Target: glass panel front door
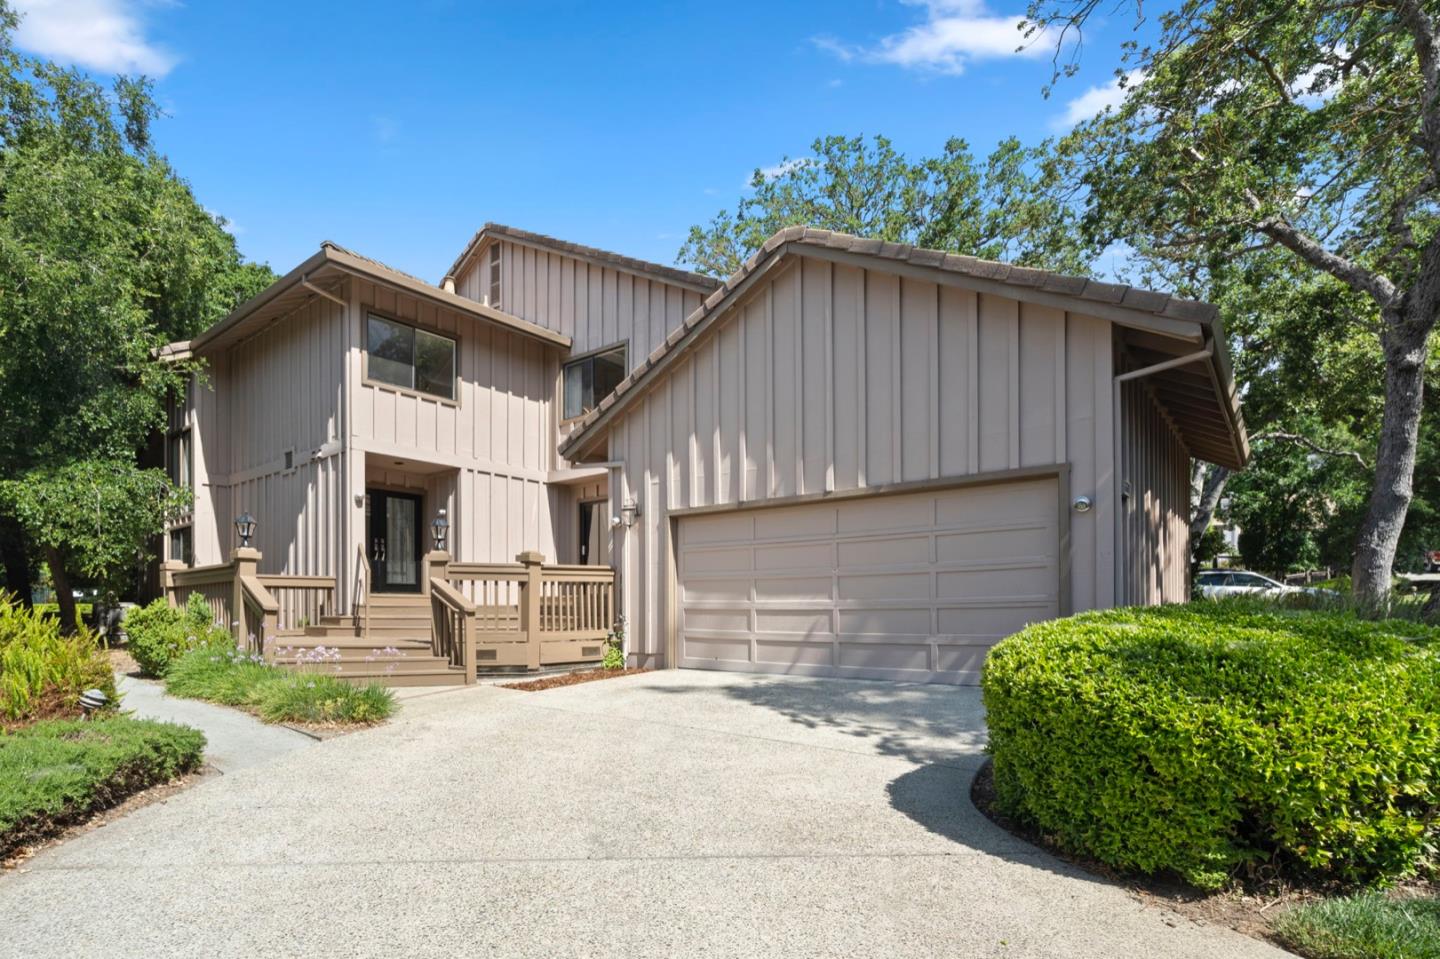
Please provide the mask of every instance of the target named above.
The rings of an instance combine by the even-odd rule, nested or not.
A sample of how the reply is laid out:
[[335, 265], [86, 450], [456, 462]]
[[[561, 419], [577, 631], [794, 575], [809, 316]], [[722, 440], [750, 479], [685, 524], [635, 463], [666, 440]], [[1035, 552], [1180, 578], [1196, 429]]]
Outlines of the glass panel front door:
[[422, 499], [417, 495], [370, 490], [368, 494], [370, 506], [368, 551], [372, 580], [372, 590], [376, 592], [418, 592], [420, 587], [419, 573], [421, 540], [419, 526]]

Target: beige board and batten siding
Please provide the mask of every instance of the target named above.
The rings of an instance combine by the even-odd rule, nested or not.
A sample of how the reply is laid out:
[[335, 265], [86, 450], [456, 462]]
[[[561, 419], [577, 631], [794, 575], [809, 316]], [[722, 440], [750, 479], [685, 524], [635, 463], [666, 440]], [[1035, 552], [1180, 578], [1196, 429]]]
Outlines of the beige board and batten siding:
[[[632, 369], [647, 356], [702, 303], [702, 293], [618, 267], [602, 265], [574, 256], [511, 240], [497, 239], [501, 254], [500, 307], [511, 314], [573, 338], [573, 355], [623, 343], [627, 346], [627, 365]], [[471, 257], [456, 280], [456, 293], [482, 302], [489, 293], [490, 244]]]
[[621, 559], [633, 649], [642, 664], [664, 663], [673, 629], [674, 525], [687, 509], [758, 504], [837, 492], [952, 480], [1041, 467], [1065, 474], [1069, 495], [1090, 495], [1096, 508], [1071, 517], [1059, 593], [1076, 609], [1113, 603], [1115, 567], [1111, 325], [1091, 316], [871, 269], [796, 256], [745, 294], [730, 314], [609, 426], [609, 455], [622, 463], [610, 490], [613, 511], [628, 499], [639, 503], [642, 517], [622, 540]]
[[[357, 465], [352, 493], [363, 504], [367, 472], [385, 485], [426, 489], [425, 524], [444, 506], [451, 523], [451, 553], [462, 562], [511, 562], [520, 551], [534, 550], [555, 557], [554, 507], [558, 496], [545, 481], [556, 463], [553, 388], [559, 371], [560, 348], [357, 278], [350, 281], [353, 431], [349, 450]], [[364, 376], [367, 317], [373, 313], [455, 338], [458, 387], [454, 401], [371, 381]], [[351, 509], [352, 542], [364, 542], [364, 505]], [[396, 479], [406, 468], [393, 465], [396, 459], [428, 474], [421, 480]]]
[[263, 554], [261, 572], [333, 576], [342, 564], [343, 543], [337, 528], [343, 513], [346, 486], [343, 447], [345, 325], [342, 306], [317, 297], [309, 300], [284, 319], [207, 358], [208, 368], [195, 387], [196, 427], [193, 431], [196, 484], [208, 486], [209, 496], [197, 496], [194, 535], [195, 565], [224, 562], [235, 545], [234, 517], [247, 510], [258, 519], [254, 544]]

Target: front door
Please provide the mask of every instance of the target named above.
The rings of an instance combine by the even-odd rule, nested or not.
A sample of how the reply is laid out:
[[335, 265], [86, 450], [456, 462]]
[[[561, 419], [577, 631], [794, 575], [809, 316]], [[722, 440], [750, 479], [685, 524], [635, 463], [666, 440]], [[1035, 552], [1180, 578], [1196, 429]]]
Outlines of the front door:
[[371, 489], [367, 493], [369, 503], [368, 546], [371, 574], [371, 589], [375, 592], [420, 592], [421, 534], [420, 525], [421, 501], [420, 495]]

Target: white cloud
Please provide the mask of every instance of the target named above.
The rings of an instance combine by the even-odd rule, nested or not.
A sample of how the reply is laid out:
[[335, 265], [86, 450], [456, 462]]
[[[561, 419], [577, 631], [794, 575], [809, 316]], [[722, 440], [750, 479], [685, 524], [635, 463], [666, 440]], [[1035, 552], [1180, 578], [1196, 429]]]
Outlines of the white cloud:
[[[758, 172], [766, 180], [772, 180], [806, 166], [817, 162], [814, 157], [800, 157], [796, 158], [787, 158], [772, 165], [758, 168]], [[742, 189], [747, 190], [752, 189], [753, 172], [745, 178]]]
[[1067, 129], [1120, 105], [1128, 92], [1144, 78], [1141, 70], [1133, 70], [1122, 77], [1117, 77], [1103, 85], [1091, 87], [1079, 96], [1067, 102], [1064, 114], [1056, 118], [1051, 125], [1058, 129]]
[[883, 37], [873, 46], [868, 47], [846, 43], [830, 36], [813, 37], [812, 43], [844, 62], [858, 61], [889, 64], [955, 75], [962, 73], [969, 63], [976, 60], [1016, 56], [1042, 56], [1050, 51], [1042, 35], [1027, 37], [1019, 28], [1024, 18], [1017, 15], [998, 15], [989, 10], [982, 0], [905, 0], [906, 5], [924, 8], [926, 20], [900, 32]]
[[140, 4], [129, 0], [14, 0], [13, 5], [22, 18], [15, 35], [15, 44], [25, 50], [58, 62], [106, 73], [141, 73], [156, 77], [167, 75], [177, 61], [173, 54], [146, 38], [144, 25], [136, 10]]

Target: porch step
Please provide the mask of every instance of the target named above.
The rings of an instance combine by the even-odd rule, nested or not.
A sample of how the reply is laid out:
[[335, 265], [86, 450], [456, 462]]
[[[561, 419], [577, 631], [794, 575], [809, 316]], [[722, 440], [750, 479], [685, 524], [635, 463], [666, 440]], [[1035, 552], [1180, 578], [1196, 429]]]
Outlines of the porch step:
[[367, 598], [367, 604], [376, 609], [384, 607], [412, 607], [428, 609], [430, 605], [430, 600], [421, 594], [411, 593], [371, 593]]
[[386, 673], [383, 669], [371, 670], [360, 668], [346, 668], [335, 677], [341, 680], [361, 684], [375, 682], [391, 687], [442, 686], [463, 685], [465, 681], [464, 670], [447, 664], [418, 671]]
[[[379, 644], [384, 645], [394, 640], [401, 639], [422, 640], [428, 644], [432, 626], [430, 620], [393, 624], [372, 618], [368, 626], [367, 635], [373, 640], [385, 640]], [[329, 638], [360, 637], [360, 630], [352, 624], [309, 626], [305, 628], [305, 636], [312, 638]]]
[[369, 652], [387, 647], [393, 647], [410, 655], [430, 655], [431, 645], [428, 636], [423, 638], [412, 633], [401, 637], [389, 637], [372, 635], [368, 637], [361, 637], [352, 630], [348, 633], [338, 633], [330, 635], [315, 634], [308, 632], [303, 636], [282, 637], [275, 643], [276, 649], [308, 650], [320, 645], [343, 650], [354, 649]]
[[321, 663], [299, 663], [295, 656], [277, 657], [275, 661], [278, 665], [302, 667], [301, 671], [309, 671], [321, 674], [334, 674], [338, 665], [340, 675], [350, 674], [357, 671], [370, 673], [402, 675], [428, 672], [437, 669], [449, 669], [451, 664], [446, 660], [432, 656], [376, 659], [370, 662], [363, 656], [348, 657], [342, 650], [341, 660]]
[[[427, 606], [423, 610], [400, 607], [370, 609], [367, 621], [373, 626], [379, 624], [389, 627], [400, 626], [411, 626], [428, 630], [432, 617], [431, 609]], [[328, 627], [333, 626], [352, 628], [357, 624], [355, 618], [348, 616], [325, 615], [321, 617], [315, 625]], [[363, 607], [359, 613], [362, 620], [366, 619]]]

